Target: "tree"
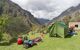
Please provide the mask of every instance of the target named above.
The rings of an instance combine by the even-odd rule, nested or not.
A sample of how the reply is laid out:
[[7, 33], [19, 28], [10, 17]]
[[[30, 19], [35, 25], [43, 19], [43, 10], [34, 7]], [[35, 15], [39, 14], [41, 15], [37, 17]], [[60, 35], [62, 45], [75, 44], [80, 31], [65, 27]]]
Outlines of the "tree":
[[6, 24], [8, 18], [6, 17], [2, 17], [1, 15], [0, 20], [0, 42], [2, 39], [3, 34], [2, 36], [3, 32], [4, 34], [4, 27]]

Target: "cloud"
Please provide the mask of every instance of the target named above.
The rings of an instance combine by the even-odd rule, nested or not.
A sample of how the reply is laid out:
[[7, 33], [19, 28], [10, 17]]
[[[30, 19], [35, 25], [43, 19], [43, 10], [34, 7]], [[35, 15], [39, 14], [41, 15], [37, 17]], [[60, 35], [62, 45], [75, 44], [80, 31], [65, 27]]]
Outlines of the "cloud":
[[24, 9], [30, 11], [35, 17], [40, 18], [50, 19], [50, 20], [59, 15], [64, 11], [69, 8], [69, 7], [78, 5], [80, 2], [80, 0], [11, 0], [14, 2], [18, 4]]

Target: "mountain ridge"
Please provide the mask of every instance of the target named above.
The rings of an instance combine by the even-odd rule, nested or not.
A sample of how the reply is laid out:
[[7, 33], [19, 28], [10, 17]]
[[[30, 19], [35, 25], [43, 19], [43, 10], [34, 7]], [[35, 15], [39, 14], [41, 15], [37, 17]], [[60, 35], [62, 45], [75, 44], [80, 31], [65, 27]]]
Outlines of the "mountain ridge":
[[28, 11], [23, 9], [17, 4], [13, 2], [10, 0], [0, 0], [0, 17], [3, 16], [3, 17], [7, 16], [8, 19], [9, 17], [8, 21], [9, 21], [5, 27], [7, 28], [5, 28], [6, 32], [11, 33], [16, 33], [29, 32], [31, 30], [32, 30], [33, 27], [39, 27], [40, 25], [40, 24], [36, 18]]
[[[54, 18], [53, 17], [53, 21], [52, 19], [51, 22], [54, 21], [54, 22], [60, 20], [60, 21], [64, 19], [65, 17], [69, 17], [70, 16], [71, 17], [71, 21], [77, 21], [77, 17], [78, 18], [80, 19], [79, 17], [80, 15], [79, 16], [80, 12], [80, 4], [76, 6], [73, 6], [64, 11], [58, 16]], [[74, 19], [73, 20], [73, 18], [74, 18]]]

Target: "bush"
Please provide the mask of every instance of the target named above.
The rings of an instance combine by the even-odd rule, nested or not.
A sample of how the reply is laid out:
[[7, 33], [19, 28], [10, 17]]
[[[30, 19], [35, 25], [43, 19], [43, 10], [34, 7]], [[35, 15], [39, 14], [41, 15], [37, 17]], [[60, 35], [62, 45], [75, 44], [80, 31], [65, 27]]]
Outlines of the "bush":
[[13, 38], [7, 33], [3, 33], [3, 39], [2, 37], [3, 41], [8, 41], [8, 42]]
[[2, 40], [2, 36], [3, 36], [1, 32], [0, 33], [0, 42]]

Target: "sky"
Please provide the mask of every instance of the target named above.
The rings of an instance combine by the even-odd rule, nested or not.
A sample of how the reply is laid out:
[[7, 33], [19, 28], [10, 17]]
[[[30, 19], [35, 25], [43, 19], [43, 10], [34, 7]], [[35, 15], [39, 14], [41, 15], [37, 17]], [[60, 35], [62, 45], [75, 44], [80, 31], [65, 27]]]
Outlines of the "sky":
[[48, 19], [50, 20], [58, 16], [64, 11], [69, 8], [73, 6], [78, 6], [76, 5], [80, 4], [80, 0], [11, 0], [16, 3], [24, 9], [30, 11], [34, 16], [34, 17]]

